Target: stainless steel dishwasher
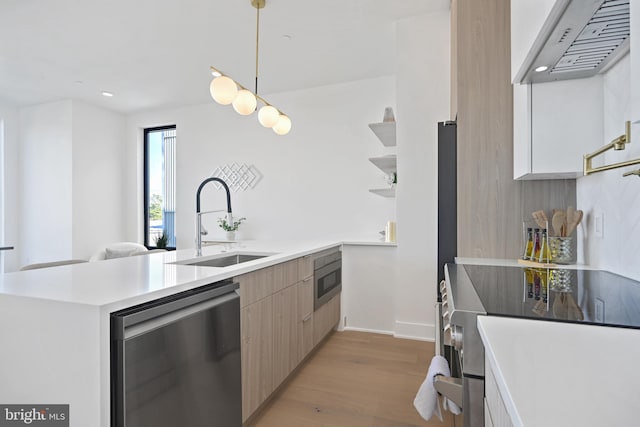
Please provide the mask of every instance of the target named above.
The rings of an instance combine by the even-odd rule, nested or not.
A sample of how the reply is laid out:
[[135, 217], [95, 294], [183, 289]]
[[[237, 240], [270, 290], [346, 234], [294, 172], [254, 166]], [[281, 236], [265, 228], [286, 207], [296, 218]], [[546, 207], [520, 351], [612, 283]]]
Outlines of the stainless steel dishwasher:
[[240, 311], [238, 285], [230, 280], [213, 284], [111, 313], [111, 426], [116, 427], [172, 427], [179, 426], [192, 427], [211, 426], [238, 427], [242, 426], [241, 396]]

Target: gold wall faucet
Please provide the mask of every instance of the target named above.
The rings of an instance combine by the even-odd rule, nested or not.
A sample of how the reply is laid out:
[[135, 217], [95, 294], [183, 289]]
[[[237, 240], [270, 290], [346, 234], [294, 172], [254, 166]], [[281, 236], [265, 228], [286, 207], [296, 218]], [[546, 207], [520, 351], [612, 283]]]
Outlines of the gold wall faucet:
[[617, 151], [625, 149], [626, 144], [630, 143], [631, 137], [631, 121], [625, 121], [625, 134], [622, 135], [613, 140], [612, 142], [589, 154], [584, 155], [583, 172], [585, 176], [594, 173], [633, 165], [640, 164], [640, 158], [593, 168], [592, 163], [592, 159], [604, 153], [612, 148]]
[[640, 169], [637, 169], [632, 171], [624, 173], [623, 176], [624, 177], [635, 175], [639, 177], [640, 177]]

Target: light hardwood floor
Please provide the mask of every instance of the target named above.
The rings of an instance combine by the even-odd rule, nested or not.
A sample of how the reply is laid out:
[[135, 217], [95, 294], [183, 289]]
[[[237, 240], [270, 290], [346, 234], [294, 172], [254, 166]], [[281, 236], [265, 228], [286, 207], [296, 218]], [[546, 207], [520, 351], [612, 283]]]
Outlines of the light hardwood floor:
[[[333, 333], [281, 389], [268, 405], [249, 425], [253, 427], [311, 427], [322, 426], [369, 427], [401, 427], [454, 426], [454, 417], [447, 413], [442, 424], [435, 416], [428, 422], [423, 420], [414, 409], [413, 400], [420, 385], [423, 381], [434, 353], [433, 343], [399, 339], [385, 335], [347, 331]], [[463, 425], [457, 420], [456, 425]]]

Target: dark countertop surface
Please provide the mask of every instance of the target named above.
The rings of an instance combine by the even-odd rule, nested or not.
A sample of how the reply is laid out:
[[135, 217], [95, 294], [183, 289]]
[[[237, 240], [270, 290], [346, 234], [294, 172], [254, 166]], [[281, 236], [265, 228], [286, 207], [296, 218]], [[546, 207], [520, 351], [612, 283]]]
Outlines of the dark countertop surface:
[[640, 328], [640, 282], [609, 272], [600, 270], [562, 269], [537, 269], [518, 267], [475, 265], [464, 265], [465, 270], [475, 289], [488, 315], [571, 322], [623, 327]]

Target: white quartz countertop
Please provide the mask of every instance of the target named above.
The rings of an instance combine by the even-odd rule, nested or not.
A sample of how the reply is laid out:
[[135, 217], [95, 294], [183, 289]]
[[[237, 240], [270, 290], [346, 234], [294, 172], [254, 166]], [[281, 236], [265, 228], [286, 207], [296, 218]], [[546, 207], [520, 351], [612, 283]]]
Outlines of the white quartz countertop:
[[249, 241], [203, 247], [201, 259], [228, 254], [241, 253], [264, 254], [269, 256], [260, 259], [222, 268], [218, 267], [202, 267], [174, 264], [180, 262], [196, 258], [194, 249], [171, 251], [41, 269], [31, 270], [0, 275], [0, 295], [25, 298], [35, 298], [100, 307], [113, 310], [159, 298], [266, 267], [333, 247], [339, 246], [343, 243], [339, 240], [329, 241]]
[[637, 359], [640, 352], [640, 330], [487, 316], [478, 316], [478, 327], [485, 349], [485, 355], [493, 370], [507, 410], [515, 426], [625, 426], [638, 425], [638, 389], [640, 385], [640, 364]]

